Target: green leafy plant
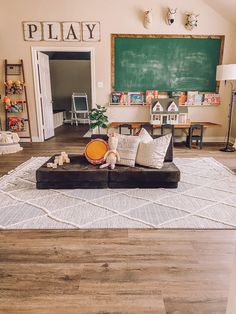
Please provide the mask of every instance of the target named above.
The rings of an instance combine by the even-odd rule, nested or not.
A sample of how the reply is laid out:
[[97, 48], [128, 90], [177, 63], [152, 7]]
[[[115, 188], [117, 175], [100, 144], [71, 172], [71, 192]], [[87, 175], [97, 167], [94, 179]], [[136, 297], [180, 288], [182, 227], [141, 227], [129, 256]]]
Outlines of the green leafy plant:
[[108, 118], [105, 114], [107, 110], [108, 109], [99, 105], [95, 105], [98, 107], [91, 110], [90, 109], [89, 117], [91, 122], [90, 127], [93, 129], [98, 128], [98, 132], [100, 135], [100, 129], [103, 128], [107, 128], [108, 124]]

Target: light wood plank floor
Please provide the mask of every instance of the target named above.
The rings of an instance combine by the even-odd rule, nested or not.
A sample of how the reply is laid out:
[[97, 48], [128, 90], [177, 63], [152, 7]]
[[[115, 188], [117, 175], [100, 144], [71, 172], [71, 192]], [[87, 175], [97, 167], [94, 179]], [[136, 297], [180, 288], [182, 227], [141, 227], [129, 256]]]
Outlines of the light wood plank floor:
[[[224, 314], [226, 310], [229, 282], [236, 242], [236, 231], [230, 230], [215, 231], [160, 230], [76, 230], [48, 231], [0, 231], [0, 313], [28, 313], [32, 314], [45, 313], [74, 313], [93, 314], [124, 313], [135, 314], [139, 313], [196, 314]], [[63, 151], [81, 153], [87, 140], [80, 138], [80, 133], [74, 132], [68, 140], [62, 129], [56, 138], [43, 143], [24, 144], [24, 151], [19, 153], [0, 157], [0, 176], [33, 156], [47, 156]], [[236, 169], [235, 154], [218, 152], [218, 146], [208, 146], [201, 150], [194, 149], [190, 150], [178, 146], [175, 150], [175, 155], [184, 157], [207, 156], [213, 157], [232, 169]]]

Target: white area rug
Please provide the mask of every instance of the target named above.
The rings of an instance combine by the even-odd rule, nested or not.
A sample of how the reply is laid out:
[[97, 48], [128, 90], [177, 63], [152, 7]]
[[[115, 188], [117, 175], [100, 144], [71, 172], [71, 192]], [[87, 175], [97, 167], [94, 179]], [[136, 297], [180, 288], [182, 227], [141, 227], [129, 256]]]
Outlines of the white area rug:
[[0, 179], [0, 229], [48, 229], [99, 228], [166, 228], [223, 229], [236, 228], [236, 176], [229, 170], [212, 158], [176, 158], [175, 162], [181, 171], [181, 181], [177, 189], [129, 189], [119, 190], [115, 189], [87, 190], [78, 189], [72, 190], [36, 190], [35, 185], [35, 170], [46, 161], [49, 157], [39, 157], [31, 159], [14, 171]]
[[86, 132], [83, 136], [83, 137], [90, 138], [91, 138], [92, 132], [92, 130], [90, 130]]

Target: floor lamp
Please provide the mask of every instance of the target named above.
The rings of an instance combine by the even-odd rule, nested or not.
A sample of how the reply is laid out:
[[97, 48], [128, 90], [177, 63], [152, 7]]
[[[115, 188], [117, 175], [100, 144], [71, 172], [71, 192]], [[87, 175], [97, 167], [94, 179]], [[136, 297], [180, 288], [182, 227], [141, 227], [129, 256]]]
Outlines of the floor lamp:
[[226, 65], [221, 65], [217, 66], [216, 79], [218, 81], [225, 81], [225, 85], [227, 81], [230, 81], [231, 85], [231, 98], [229, 106], [228, 119], [227, 139], [226, 146], [219, 150], [226, 152], [233, 152], [236, 150], [232, 146], [230, 142], [230, 137], [232, 124], [233, 112], [234, 98], [236, 95], [236, 90], [233, 89], [233, 85], [232, 81], [236, 79], [236, 64], [230, 64]]

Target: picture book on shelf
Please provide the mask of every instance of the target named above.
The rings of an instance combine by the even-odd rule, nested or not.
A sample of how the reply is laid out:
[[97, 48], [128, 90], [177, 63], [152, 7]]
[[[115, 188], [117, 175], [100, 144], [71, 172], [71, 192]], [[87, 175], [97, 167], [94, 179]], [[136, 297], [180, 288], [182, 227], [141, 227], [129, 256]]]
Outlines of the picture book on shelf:
[[128, 102], [128, 93], [126, 92], [112, 92], [111, 95], [111, 104], [116, 105], [117, 103], [117, 105], [121, 104], [122, 105], [126, 105]]
[[205, 94], [204, 95], [204, 104], [213, 105], [219, 105], [221, 101], [220, 95], [219, 94], [211, 93], [207, 93]]
[[151, 105], [151, 104], [153, 100], [158, 98], [158, 91], [156, 90], [146, 90], [146, 105]]
[[111, 103], [114, 104], [120, 104], [120, 101], [122, 93], [120, 92], [112, 92], [111, 95]]
[[186, 105], [187, 98], [186, 93], [182, 92], [179, 96], [179, 105], [183, 105], [181, 106]]
[[132, 104], [130, 105], [135, 104], [142, 105], [144, 102], [144, 93], [142, 92], [129, 92], [128, 94], [129, 100], [129, 104]]
[[193, 105], [200, 106], [202, 105], [203, 99], [203, 94], [195, 94], [193, 97]]
[[122, 92], [120, 99], [120, 103], [124, 105], [127, 105], [128, 103], [128, 93], [126, 92]]
[[187, 94], [187, 105], [191, 106], [189, 105], [194, 105], [194, 98], [196, 94], [197, 96], [198, 92], [196, 91], [188, 91]]

